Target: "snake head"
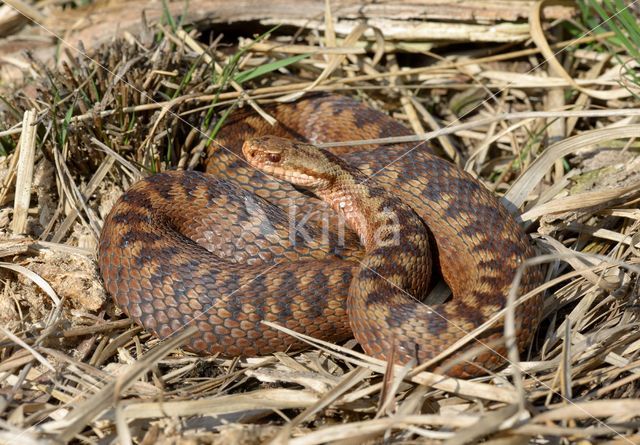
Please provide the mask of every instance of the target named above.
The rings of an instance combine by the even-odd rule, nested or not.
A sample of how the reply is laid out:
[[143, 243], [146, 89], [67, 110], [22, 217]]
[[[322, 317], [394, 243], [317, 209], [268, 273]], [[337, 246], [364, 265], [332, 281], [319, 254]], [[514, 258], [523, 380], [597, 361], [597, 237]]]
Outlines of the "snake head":
[[250, 139], [244, 142], [242, 149], [248, 163], [255, 168], [269, 175], [297, 186], [314, 191], [324, 190], [331, 185], [335, 178], [335, 166], [328, 153], [310, 144], [306, 144], [275, 136], [264, 136]]

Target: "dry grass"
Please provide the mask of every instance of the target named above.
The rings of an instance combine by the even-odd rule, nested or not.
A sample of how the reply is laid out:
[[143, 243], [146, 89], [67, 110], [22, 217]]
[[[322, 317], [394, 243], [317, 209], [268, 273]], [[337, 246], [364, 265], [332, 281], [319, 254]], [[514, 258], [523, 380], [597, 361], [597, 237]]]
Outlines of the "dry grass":
[[[68, 61], [57, 71], [34, 61], [32, 68], [40, 77], [11, 93], [0, 122], [0, 143], [11, 153], [0, 161], [1, 278], [4, 288], [0, 298], [0, 443], [51, 443], [55, 440], [82, 443], [329, 443], [524, 443], [640, 443], [640, 334], [638, 316], [640, 293], [640, 208], [639, 103], [634, 87], [619, 83], [620, 67], [629, 60], [601, 57], [591, 37], [549, 45], [540, 25], [532, 24], [535, 45], [491, 54], [479, 47], [470, 52], [444, 48], [437, 62], [426, 51], [407, 55], [401, 43], [391, 42], [363, 52], [362, 31], [357, 28], [339, 44], [329, 27], [320, 48], [313, 33], [302, 35], [304, 45], [277, 31], [252, 46], [245, 38], [237, 48], [216, 40], [206, 48], [195, 33], [156, 24], [145, 36], [120, 40], [91, 54], [92, 60], [68, 51]], [[335, 346], [311, 339], [308, 352], [242, 360], [193, 356], [178, 349], [190, 331], [162, 343], [124, 319], [104, 293], [95, 269], [94, 252], [103, 219], [118, 195], [138, 178], [167, 168], [195, 168], [226, 110], [268, 103], [309, 90], [352, 94], [402, 121], [423, 139], [426, 132], [450, 159], [477, 175], [513, 209], [517, 207], [542, 256], [534, 260], [548, 265], [545, 284], [535, 292], [545, 292], [544, 318], [533, 347], [502, 372], [472, 381], [460, 381], [418, 369], [393, 368], [353, 351], [354, 342]], [[310, 53], [291, 64], [241, 83], [238, 73], [271, 66], [275, 61]], [[571, 52], [570, 64], [541, 64], [545, 55]]]

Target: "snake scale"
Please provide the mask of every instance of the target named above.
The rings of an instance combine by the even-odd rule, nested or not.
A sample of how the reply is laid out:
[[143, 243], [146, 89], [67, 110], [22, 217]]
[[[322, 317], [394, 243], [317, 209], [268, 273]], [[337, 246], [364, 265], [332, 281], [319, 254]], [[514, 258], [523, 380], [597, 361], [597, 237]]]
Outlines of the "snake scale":
[[[392, 145], [333, 149], [329, 154], [302, 144], [409, 135], [409, 130], [385, 114], [348, 97], [320, 93], [292, 103], [264, 106], [279, 123], [272, 127], [250, 109], [233, 112], [207, 153], [206, 172], [171, 171], [144, 178], [124, 193], [105, 220], [98, 249], [98, 264], [107, 290], [127, 315], [161, 339], [191, 324], [199, 328], [186, 347], [198, 353], [251, 356], [303, 347], [295, 338], [260, 323], [266, 319], [296, 331], [329, 341], [339, 341], [354, 336], [368, 355], [403, 363], [429, 360], [503, 309], [513, 279], [520, 264], [534, 254], [528, 237], [497, 199], [470, 175], [432, 153], [428, 146]], [[495, 368], [504, 362], [503, 323], [498, 321], [480, 333], [480, 343], [470, 342], [465, 360], [450, 359], [439, 368], [451, 376], [470, 377]], [[516, 307], [517, 343], [522, 350], [529, 343], [540, 319], [541, 299], [535, 296]], [[241, 150], [259, 159], [286, 163], [290, 152], [318, 153], [308, 167], [298, 161], [297, 172], [278, 172], [273, 167], [249, 166]], [[428, 292], [431, 263], [436, 264], [453, 295], [448, 302], [427, 306], [417, 301]], [[306, 186], [309, 178], [326, 175], [337, 167], [341, 171], [339, 193]], [[541, 282], [541, 270], [530, 266], [524, 273], [518, 292], [528, 292]], [[357, 232], [344, 228], [343, 220]]]

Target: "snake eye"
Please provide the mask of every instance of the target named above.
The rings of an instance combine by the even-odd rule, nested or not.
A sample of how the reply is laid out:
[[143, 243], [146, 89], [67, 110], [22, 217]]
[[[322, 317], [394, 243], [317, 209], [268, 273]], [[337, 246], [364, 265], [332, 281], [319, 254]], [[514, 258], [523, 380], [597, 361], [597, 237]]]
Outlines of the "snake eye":
[[281, 158], [281, 155], [276, 153], [269, 153], [268, 156], [268, 160], [273, 163], [277, 163], [280, 162]]

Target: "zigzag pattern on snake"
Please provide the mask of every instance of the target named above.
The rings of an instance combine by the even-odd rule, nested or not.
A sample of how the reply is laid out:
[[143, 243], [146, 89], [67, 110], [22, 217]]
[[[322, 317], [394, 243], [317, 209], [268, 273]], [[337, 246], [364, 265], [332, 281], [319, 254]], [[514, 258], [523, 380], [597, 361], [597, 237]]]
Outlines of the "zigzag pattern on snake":
[[[411, 134], [406, 128], [389, 117], [350, 98], [321, 94], [292, 103], [264, 107], [280, 123], [273, 128], [249, 110], [234, 114], [208, 152], [206, 174], [189, 171], [162, 173], [140, 181], [123, 194], [105, 221], [99, 245], [98, 263], [107, 290], [127, 315], [162, 339], [190, 323], [200, 328], [187, 347], [199, 353], [252, 356], [303, 347], [292, 338], [261, 323], [265, 319], [309, 335], [335, 342], [354, 336], [368, 354], [381, 358], [393, 357], [399, 363], [427, 361], [504, 308], [508, 291], [519, 265], [533, 254], [529, 239], [497, 199], [470, 175], [434, 155], [425, 144], [411, 151], [407, 145], [334, 149], [349, 172], [352, 165], [371, 182], [372, 189], [408, 205], [429, 230], [433, 257], [452, 292], [451, 302], [427, 307], [410, 297], [401, 299], [387, 287], [366, 290], [367, 295], [376, 295], [358, 306], [347, 306], [351, 285], [365, 255], [357, 235], [347, 229], [343, 237], [337, 214], [328, 212], [327, 204], [246, 164], [242, 154], [243, 141], [267, 134], [312, 143], [317, 143]], [[499, 366], [504, 360], [492, 350], [480, 348], [472, 359], [443, 368], [448, 375], [468, 377]], [[518, 347], [528, 345], [540, 319], [540, 297], [534, 297], [517, 307]], [[375, 271], [391, 280], [414, 251], [416, 237], [401, 236], [405, 245], [374, 266]], [[503, 355], [501, 321], [483, 332], [480, 339]], [[542, 281], [539, 268], [527, 268], [518, 292], [526, 293]], [[419, 271], [407, 292], [420, 299], [427, 290], [428, 273]], [[412, 218], [401, 212], [400, 223], [412, 225]], [[362, 321], [369, 316], [382, 322], [373, 325]], [[363, 209], [370, 218], [381, 209]]]

